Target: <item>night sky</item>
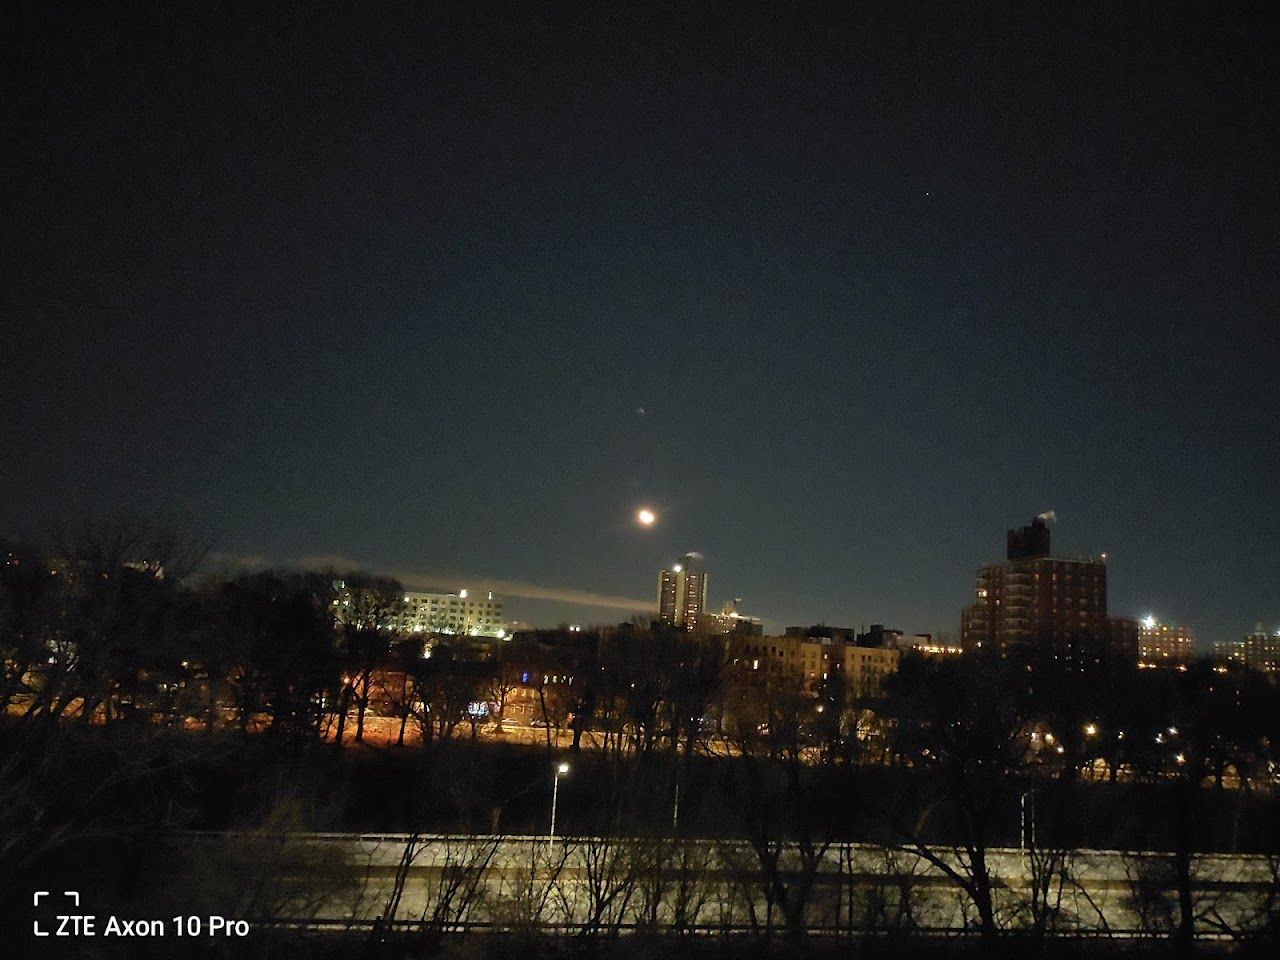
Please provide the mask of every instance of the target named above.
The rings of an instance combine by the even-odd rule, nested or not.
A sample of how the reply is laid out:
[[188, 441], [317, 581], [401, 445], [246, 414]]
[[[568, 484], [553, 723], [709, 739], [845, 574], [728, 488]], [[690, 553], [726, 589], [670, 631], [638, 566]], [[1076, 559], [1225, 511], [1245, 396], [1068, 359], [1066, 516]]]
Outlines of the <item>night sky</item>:
[[[657, 569], [691, 548], [707, 555], [712, 604], [736, 595], [771, 627], [816, 621], [956, 633], [978, 564], [1003, 558], [1004, 530], [1053, 508], [1058, 551], [1110, 555], [1110, 612], [1189, 623], [1201, 644], [1280, 624], [1280, 324], [1280, 72], [1274, 4], [1227, 4], [1192, 23], [1161, 4], [990, 5], [987, 12], [909, 4], [785, 13], [782, 4], [581, 5], [273, 4], [36, 4], [10, 17], [4, 39], [3, 282], [0, 342], [0, 534], [21, 534], [72, 515], [121, 512], [195, 521], [226, 564], [355, 563], [429, 586], [501, 585], [511, 615], [539, 621], [615, 622], [653, 598]], [[632, 522], [642, 504], [661, 516], [650, 531]], [[565, 590], [614, 606], [570, 606]]]

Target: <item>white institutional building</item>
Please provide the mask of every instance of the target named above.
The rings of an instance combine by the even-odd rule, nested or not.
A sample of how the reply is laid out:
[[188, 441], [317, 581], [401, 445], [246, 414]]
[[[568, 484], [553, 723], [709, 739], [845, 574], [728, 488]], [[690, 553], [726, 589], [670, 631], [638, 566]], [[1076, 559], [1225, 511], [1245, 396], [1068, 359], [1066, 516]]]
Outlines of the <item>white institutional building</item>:
[[461, 588], [457, 593], [437, 593], [409, 592], [404, 595], [404, 606], [400, 628], [407, 632], [426, 632], [459, 635], [504, 638], [506, 634], [502, 601], [490, 591], [474, 592]]

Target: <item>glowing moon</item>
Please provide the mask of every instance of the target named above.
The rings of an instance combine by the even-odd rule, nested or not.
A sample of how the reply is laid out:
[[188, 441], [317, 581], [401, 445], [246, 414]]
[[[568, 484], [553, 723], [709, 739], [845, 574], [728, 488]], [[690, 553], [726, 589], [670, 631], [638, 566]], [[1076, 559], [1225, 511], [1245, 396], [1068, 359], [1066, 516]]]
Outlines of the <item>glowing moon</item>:
[[636, 518], [637, 522], [642, 526], [649, 527], [655, 523], [657, 518], [655, 513], [651, 510], [647, 508], [643, 508], [637, 511]]

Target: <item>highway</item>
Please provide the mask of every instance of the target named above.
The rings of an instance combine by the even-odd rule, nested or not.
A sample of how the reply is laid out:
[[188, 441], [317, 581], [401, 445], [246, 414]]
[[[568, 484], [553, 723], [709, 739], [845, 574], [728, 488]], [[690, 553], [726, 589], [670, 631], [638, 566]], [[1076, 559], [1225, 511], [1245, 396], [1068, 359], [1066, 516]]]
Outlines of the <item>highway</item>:
[[[625, 932], [640, 929], [729, 934], [781, 928], [781, 909], [766, 899], [757, 854], [743, 842], [584, 837], [411, 836], [400, 834], [308, 834], [288, 835], [291, 902], [280, 901], [253, 922], [316, 929], [350, 929], [375, 925], [430, 926], [442, 931], [520, 930]], [[1029, 930], [1039, 921], [1050, 935], [1126, 937], [1164, 935], [1176, 924], [1177, 900], [1170, 857], [1157, 853], [1084, 850], [1054, 854], [995, 848], [987, 851], [997, 921], [1003, 930]], [[949, 935], [973, 927], [974, 903], [956, 878], [970, 875], [968, 859], [957, 851], [934, 848], [930, 854], [864, 844], [834, 844], [810, 857], [815, 877], [804, 914], [806, 929], [816, 934], [906, 931]], [[1217, 854], [1195, 856], [1191, 873], [1197, 937], [1228, 938], [1255, 930], [1280, 905], [1280, 858]], [[792, 845], [778, 850], [783, 887], [795, 890], [804, 874], [805, 851]], [[195, 847], [250, 841], [233, 834], [189, 834], [183, 840]], [[307, 877], [298, 863], [324, 864], [324, 874]]]

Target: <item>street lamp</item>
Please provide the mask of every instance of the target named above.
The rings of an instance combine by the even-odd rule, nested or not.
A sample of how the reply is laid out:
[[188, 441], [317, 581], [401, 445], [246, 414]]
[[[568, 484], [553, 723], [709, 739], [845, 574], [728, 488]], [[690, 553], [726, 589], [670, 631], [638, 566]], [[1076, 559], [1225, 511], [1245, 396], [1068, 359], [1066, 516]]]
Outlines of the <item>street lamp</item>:
[[553, 794], [551, 810], [550, 829], [548, 840], [549, 847], [554, 842], [556, 825], [556, 818], [558, 795], [558, 783], [560, 776], [568, 773], [570, 768], [568, 763], [562, 762], [557, 765], [553, 779]]

